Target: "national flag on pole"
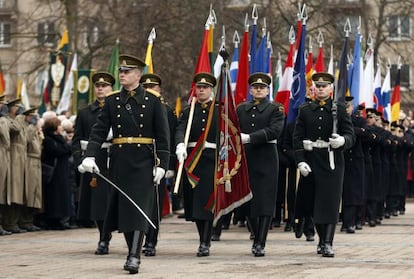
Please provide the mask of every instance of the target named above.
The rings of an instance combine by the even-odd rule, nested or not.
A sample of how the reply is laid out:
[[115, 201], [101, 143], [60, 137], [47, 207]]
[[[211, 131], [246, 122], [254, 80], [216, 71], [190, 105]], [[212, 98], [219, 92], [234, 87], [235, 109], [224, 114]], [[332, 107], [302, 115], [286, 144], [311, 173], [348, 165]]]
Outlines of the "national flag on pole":
[[92, 78], [93, 72], [89, 69], [79, 69], [74, 71], [74, 76], [73, 74], [74, 82], [74, 94], [72, 102], [73, 103], [72, 108], [74, 114], [76, 114], [78, 110], [85, 107], [93, 101], [93, 87]]
[[182, 108], [182, 102], [180, 97], [177, 97], [176, 100], [175, 109], [174, 111], [177, 118], [179, 118], [181, 114]]
[[374, 82], [374, 108], [379, 112], [383, 113], [384, 109], [383, 105], [383, 101], [381, 93], [381, 69], [380, 64], [378, 64], [377, 71], [375, 75]]
[[210, 64], [210, 69], [213, 70], [214, 68], [213, 69], [214, 63], [213, 65], [214, 57], [214, 30], [216, 22], [216, 18], [214, 10], [212, 8], [212, 3], [210, 6], [209, 22], [208, 39], [207, 45], [208, 47], [208, 53]]
[[[209, 24], [210, 18], [210, 16], [205, 26], [204, 34], [203, 39], [200, 50], [197, 62], [195, 69], [194, 74], [196, 74], [200, 72], [210, 72], [211, 74], [211, 68], [209, 55], [208, 48], [208, 42], [210, 23]], [[189, 99], [189, 103], [191, 103], [191, 99], [195, 96], [195, 84], [196, 83], [192, 82]]]
[[284, 71], [280, 86], [275, 98], [275, 101], [280, 103], [283, 105], [285, 114], [287, 115], [289, 110], [289, 100], [290, 98], [293, 81], [293, 57], [295, 50], [295, 42], [293, 41], [290, 43], [290, 47], [288, 55], [286, 62]]
[[239, 62], [237, 76], [237, 82], [234, 95], [235, 97], [235, 102], [236, 106], [241, 103], [247, 100], [248, 87], [249, 67], [249, 38], [248, 26], [246, 26], [242, 41], [240, 52]]
[[36, 78], [36, 84], [35, 91], [36, 95], [40, 96], [41, 102], [40, 107], [39, 105], [38, 111], [39, 115], [42, 115], [46, 110], [46, 105], [44, 100], [43, 95], [48, 85], [49, 79], [49, 72], [47, 68], [40, 70]]
[[155, 40], [156, 36], [155, 28], [152, 28], [152, 29], [148, 37], [148, 42], [145, 60], [145, 63], [146, 65], [144, 69], [144, 73], [150, 73], [150, 74], [154, 73], [153, 68], [152, 54], [153, 42]]
[[[224, 62], [224, 61], [221, 55], [219, 54], [218, 54], [216, 59], [214, 63], [213, 73], [216, 79], [218, 78], [220, 74], [220, 70], [222, 65]], [[220, 48], [220, 50], [224, 48], [224, 43], [223, 43]]]
[[397, 69], [395, 84], [392, 95], [391, 100], [391, 122], [397, 121], [399, 120], [400, 108], [400, 82], [401, 70], [401, 66], [402, 65], [398, 64]]
[[[234, 41], [234, 46], [232, 60], [230, 66], [230, 70], [231, 88], [233, 95], [234, 93], [236, 88], [238, 71], [239, 65], [239, 54], [238, 41]], [[237, 37], [238, 39], [238, 35], [236, 30], [235, 33], [235, 37], [237, 33]]]
[[116, 90], [120, 89], [119, 76], [119, 40], [117, 39], [114, 47], [113, 48], [111, 56], [108, 67], [108, 72], [113, 75], [114, 79], [115, 77], [115, 82], [113, 86], [113, 89]]
[[301, 34], [300, 38], [299, 47], [297, 51], [296, 59], [293, 71], [293, 80], [290, 99], [289, 98], [289, 103], [287, 119], [287, 124], [291, 123], [296, 120], [298, 114], [299, 106], [305, 101], [306, 91], [305, 54], [306, 30], [306, 23], [307, 22], [303, 21], [301, 27]]
[[319, 47], [318, 55], [317, 58], [314, 69], [314, 72], [325, 72], [324, 58], [323, 49], [322, 43]]
[[339, 63], [339, 72], [337, 78], [337, 86], [335, 94], [337, 94], [338, 95], [334, 98], [337, 100], [343, 102], [345, 101], [345, 96], [349, 96], [348, 79], [348, 71], [347, 67], [348, 61], [348, 36], [345, 36], [344, 44], [343, 47]]
[[306, 70], [306, 91], [308, 91], [312, 86], [313, 85], [312, 76], [314, 72], [313, 67], [313, 53], [312, 49], [311, 36], [309, 39], [309, 49], [307, 57]]
[[6, 88], [5, 80], [4, 75], [2, 68], [1, 61], [0, 62], [0, 96], [4, 95]]
[[257, 20], [258, 18], [257, 13], [257, 9], [256, 4], [254, 4], [253, 9], [252, 16], [253, 22], [251, 35], [250, 50], [250, 66], [249, 71], [251, 73], [249, 74], [254, 73], [254, 68], [256, 64], [256, 57], [257, 37]]
[[68, 73], [68, 78], [65, 84], [65, 86], [58, 106], [55, 113], [59, 114], [64, 111], [70, 110], [69, 109], [73, 95], [74, 87], [74, 72], [77, 71], [77, 53], [73, 54], [73, 58], [69, 74]]
[[390, 121], [391, 119], [391, 106], [390, 102], [391, 94], [391, 81], [390, 75], [391, 77], [390, 71], [390, 67], [391, 66], [387, 65], [385, 78], [384, 79], [382, 86], [382, 95], [384, 111], [383, 115], [386, 120]]
[[55, 110], [59, 102], [64, 89], [66, 74], [66, 69], [67, 59], [69, 48], [69, 41], [68, 30], [66, 29], [63, 34], [56, 51], [54, 52], [50, 52], [50, 61], [48, 85], [43, 93], [43, 98], [46, 105]]
[[16, 98], [20, 98], [23, 105], [25, 109], [29, 109], [31, 107], [28, 95], [26, 83], [22, 77], [19, 77], [17, 81], [17, 91]]
[[253, 71], [250, 73], [261, 72], [268, 72], [268, 57], [266, 52], [267, 46], [267, 35], [263, 34], [258, 50], [256, 54], [256, 58], [255, 58], [253, 66]]
[[361, 44], [361, 35], [359, 31], [356, 36], [354, 48], [353, 61], [349, 71], [350, 96], [354, 97], [353, 102], [354, 109], [356, 110], [358, 106], [360, 103], [361, 81], [362, 67]]
[[273, 85], [273, 98], [271, 99], [275, 100], [276, 96], [281, 84], [283, 76], [282, 64], [281, 59], [280, 52], [279, 54], [275, 69], [275, 75]]
[[374, 69], [374, 56], [373, 49], [369, 48], [366, 53], [366, 63], [363, 76], [363, 80], [362, 89], [360, 93], [363, 99], [359, 101], [365, 103], [365, 108], [373, 108], [374, 106], [373, 99], [374, 101], [374, 74], [375, 76]]
[[329, 74], [334, 75], [334, 67], [333, 52], [333, 45], [331, 45], [330, 52], [330, 59], [328, 65], [328, 73], [331, 73]]
[[218, 106], [219, 125], [217, 134], [222, 136], [222, 140], [217, 141], [215, 183], [214, 192], [209, 201], [206, 207], [213, 211], [214, 215], [214, 219], [213, 223], [215, 226], [219, 218], [253, 198], [249, 183], [247, 164], [243, 143], [241, 143], [240, 128], [232, 96], [227, 61], [223, 65], [218, 81], [217, 91], [219, 103]]

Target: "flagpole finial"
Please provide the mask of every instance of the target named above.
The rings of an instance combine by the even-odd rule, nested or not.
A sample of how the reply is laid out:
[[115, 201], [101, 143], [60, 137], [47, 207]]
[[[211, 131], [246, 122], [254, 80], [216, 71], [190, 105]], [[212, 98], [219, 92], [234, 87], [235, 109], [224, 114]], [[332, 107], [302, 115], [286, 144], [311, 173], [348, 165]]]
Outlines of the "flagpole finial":
[[302, 12], [301, 5], [301, 1], [298, 1], [298, 7], [297, 18], [298, 20], [302, 20]]
[[345, 36], [348, 37], [349, 37], [349, 33], [351, 32], [351, 25], [350, 20], [348, 17], [345, 23], [344, 28]]
[[317, 41], [319, 45], [319, 47], [322, 47], [324, 42], [324, 39], [322, 31], [319, 29], [318, 28], [318, 32]]
[[245, 32], [248, 32], [249, 28], [249, 24], [248, 13], [246, 13], [245, 18], [245, 26], [244, 24], [245, 28]]
[[295, 42], [295, 31], [293, 26], [291, 26], [289, 32], [289, 40], [290, 44], [294, 44]]
[[306, 24], [306, 21], [308, 17], [306, 4], [303, 4], [303, 6], [301, 12], [301, 19], [303, 24]]
[[210, 4], [210, 15], [209, 13], [210, 21], [210, 25], [215, 26], [217, 23], [217, 19], [214, 9], [212, 9], [212, 4]]
[[238, 46], [240, 42], [240, 38], [238, 33], [236, 29], [233, 36], [233, 43], [235, 48], [238, 48]]
[[399, 54], [397, 62], [398, 69], [401, 69], [402, 64], [401, 61], [401, 57]]
[[391, 65], [391, 61], [389, 57], [387, 60], [387, 65], [386, 65], [388, 69], [390, 69], [392, 64]]
[[156, 32], [154, 27], [153, 27], [150, 32], [150, 33], [148, 37], [148, 42], [152, 43], [155, 39], [156, 37]]
[[257, 5], [255, 4], [253, 5], [252, 14], [253, 24], [256, 25], [257, 25], [258, 16], [258, 12]]
[[119, 36], [116, 40], [116, 44], [119, 44], [120, 42]]
[[266, 34], [267, 28], [266, 22], [266, 18], [263, 18], [263, 23], [262, 32], [262, 36], [263, 38]]
[[222, 34], [221, 38], [222, 42], [222, 46], [225, 46], [226, 36], [225, 25], [223, 25], [222, 30]]

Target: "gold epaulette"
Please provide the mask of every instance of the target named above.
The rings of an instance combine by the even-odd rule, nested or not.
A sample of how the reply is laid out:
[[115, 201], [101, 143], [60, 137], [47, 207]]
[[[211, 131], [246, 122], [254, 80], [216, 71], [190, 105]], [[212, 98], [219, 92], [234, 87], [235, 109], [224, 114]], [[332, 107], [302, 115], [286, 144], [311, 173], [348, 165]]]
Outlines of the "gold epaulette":
[[150, 88], [146, 89], [147, 92], [152, 94], [158, 98], [162, 97], [160, 96], [162, 95], [158, 92], [152, 89], [148, 89]]
[[105, 95], [107, 96], [104, 97], [108, 97], [112, 95], [120, 93], [120, 90], [115, 90], [117, 91], [113, 91]]

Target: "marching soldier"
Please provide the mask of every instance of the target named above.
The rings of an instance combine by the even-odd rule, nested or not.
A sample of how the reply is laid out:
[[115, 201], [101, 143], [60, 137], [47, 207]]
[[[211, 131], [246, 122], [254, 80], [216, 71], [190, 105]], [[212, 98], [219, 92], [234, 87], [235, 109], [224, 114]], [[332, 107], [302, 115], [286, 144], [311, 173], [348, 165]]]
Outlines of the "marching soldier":
[[[112, 149], [109, 170], [114, 183], [138, 205], [146, 215], [150, 214], [154, 207], [154, 183], [159, 183], [168, 168], [169, 154], [169, 131], [166, 113], [160, 99], [160, 95], [144, 89], [139, 83], [145, 63], [131, 55], [124, 54], [119, 56], [119, 77], [122, 89], [106, 96], [105, 103], [92, 129], [84, 159], [81, 166], [88, 172], [100, 172], [95, 159], [112, 126], [113, 132]], [[129, 252], [123, 268], [133, 274], [138, 273], [139, 269], [142, 244], [145, 233], [148, 229], [149, 223], [145, 218], [129, 200], [118, 191], [112, 190], [109, 205], [104, 225], [104, 232], [110, 232], [115, 230], [124, 233]]]
[[347, 112], [351, 115], [354, 131], [356, 137], [355, 144], [349, 149], [344, 151], [345, 167], [342, 201], [342, 214], [343, 224], [341, 230], [347, 233], [355, 233], [355, 229], [357, 218], [357, 216], [362, 216], [361, 211], [365, 203], [365, 169], [364, 154], [362, 146], [362, 140], [366, 135], [366, 119], [357, 114], [352, 114], [353, 110], [353, 106], [352, 103], [353, 97], [346, 97]]
[[334, 253], [332, 247], [336, 224], [338, 221], [340, 201], [342, 193], [342, 189], [344, 172], [344, 164], [343, 149], [348, 149], [354, 144], [355, 138], [350, 116], [347, 114], [345, 105], [342, 102], [334, 103], [331, 98], [333, 91], [333, 85], [334, 77], [328, 73], [316, 73], [312, 77], [316, 87], [315, 100], [307, 102], [300, 107], [293, 135], [293, 144], [298, 165], [300, 171], [302, 176], [310, 180], [314, 188], [314, 212], [313, 216], [316, 229], [319, 236], [319, 243], [317, 247], [317, 253], [325, 257], [334, 257]]
[[[79, 207], [78, 210], [78, 220], [92, 220], [96, 223], [99, 233], [99, 239], [98, 246], [94, 253], [100, 255], [108, 254], [111, 234], [103, 230], [104, 219], [108, 205], [110, 190], [110, 185], [100, 178], [88, 173], [83, 173], [81, 178]], [[72, 147], [75, 164], [79, 165], [83, 158], [83, 154], [87, 146], [92, 127], [96, 123], [97, 117], [105, 103], [105, 96], [112, 92], [112, 87], [116, 81], [110, 73], [100, 71], [93, 74], [92, 79], [94, 86], [95, 101], [79, 111], [78, 112], [75, 124], [74, 137], [72, 141]], [[97, 151], [95, 159], [98, 166], [102, 174], [108, 175], [107, 165], [110, 148], [111, 134]]]
[[[174, 144], [175, 131], [177, 123], [177, 119], [172, 109], [169, 105], [164, 102], [163, 97], [160, 98], [166, 110], [167, 114], [168, 122], [170, 133], [170, 151], [169, 166], [164, 178], [162, 179], [158, 188], [158, 192], [158, 196], [155, 202], [155, 206], [152, 218], [153, 222], [159, 224], [158, 218], [161, 218], [162, 213], [163, 209], [163, 202], [166, 190], [166, 180], [174, 177], [176, 165], [175, 145]], [[145, 256], [156, 256], [156, 247], [159, 229], [160, 228], [155, 229], [151, 226], [147, 232], [143, 251]], [[147, 91], [154, 90], [157, 94], [162, 94], [161, 89], [162, 82], [161, 77], [155, 74], [145, 74], [141, 77], [140, 82]]]
[[284, 109], [282, 105], [278, 103], [271, 103], [267, 97], [269, 93], [269, 86], [271, 83], [271, 78], [268, 74], [258, 72], [249, 76], [250, 93], [254, 99], [250, 102], [241, 103], [237, 108], [237, 113], [240, 121], [241, 135], [242, 142], [245, 146], [246, 155], [248, 166], [250, 184], [253, 196], [252, 200], [248, 202], [248, 217], [254, 233], [254, 241], [252, 247], [252, 252], [255, 257], [261, 257], [265, 255], [265, 247], [267, 235], [275, 208], [276, 203], [279, 161], [277, 147], [277, 141], [281, 134], [284, 126]]
[[[197, 227], [200, 243], [197, 254], [198, 257], [209, 256], [212, 231], [213, 213], [205, 208], [211, 195], [214, 190], [214, 183], [216, 144], [216, 121], [212, 121], [201, 156], [196, 167], [194, 169], [193, 174], [200, 178], [198, 183], [194, 189], [188, 180], [187, 174], [183, 176], [184, 211], [186, 220], [195, 222]], [[193, 119], [189, 136], [189, 142], [186, 150], [184, 143], [185, 133], [189, 118], [190, 108], [184, 109], [178, 122], [175, 139], [177, 144], [176, 149], [177, 160], [182, 163], [192, 151], [206, 127], [210, 110], [213, 110], [213, 119], [217, 119], [217, 108], [212, 104], [213, 94], [213, 89], [216, 84], [216, 80], [214, 76], [209, 73], [200, 72], [194, 76], [193, 81], [196, 86], [196, 92], [197, 102], [195, 106]]]

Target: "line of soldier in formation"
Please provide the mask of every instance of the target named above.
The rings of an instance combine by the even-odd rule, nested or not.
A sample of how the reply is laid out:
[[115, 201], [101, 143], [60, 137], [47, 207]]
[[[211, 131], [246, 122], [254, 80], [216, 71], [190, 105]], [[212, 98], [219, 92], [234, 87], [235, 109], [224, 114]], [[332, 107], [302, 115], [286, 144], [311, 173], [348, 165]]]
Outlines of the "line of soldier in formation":
[[[217, 81], [211, 73], [198, 73], [194, 76], [196, 103], [192, 117], [189, 108], [184, 109], [178, 119], [171, 108], [163, 102], [161, 77], [155, 74], [142, 74], [145, 63], [131, 55], [120, 55], [119, 79], [123, 89], [113, 92], [114, 77], [106, 72], [96, 72], [92, 78], [96, 100], [77, 113], [73, 138], [64, 136], [59, 118], [51, 113], [40, 122], [34, 109], [24, 111], [18, 100], [0, 101], [2, 142], [1, 149], [9, 160], [1, 169], [0, 177], [5, 183], [1, 193], [2, 235], [40, 229], [33, 224], [33, 219], [49, 222], [49, 227], [67, 227], [67, 217], [73, 213], [73, 184], [80, 184], [77, 213], [79, 219], [94, 221], [99, 231], [99, 240], [95, 255], [108, 255], [112, 232], [116, 230], [123, 233], [128, 247], [127, 257], [123, 268], [131, 274], [138, 273], [142, 254], [155, 257], [158, 232], [166, 183], [174, 179], [177, 162], [183, 164], [205, 131], [208, 120], [217, 116], [217, 107], [213, 101], [213, 91]], [[326, 257], [334, 257], [333, 242], [336, 226], [341, 214], [343, 231], [353, 233], [367, 222], [371, 227], [380, 224], [382, 219], [404, 213], [406, 181], [409, 160], [414, 140], [406, 122], [387, 124], [376, 110], [366, 109], [366, 118], [362, 113], [364, 108], [360, 107], [353, 113], [352, 100], [348, 99], [343, 103], [332, 100], [334, 77], [327, 73], [315, 73], [312, 78], [315, 84], [314, 95], [300, 107], [296, 121], [287, 124], [283, 105], [268, 101], [270, 78], [266, 73], [254, 73], [249, 78], [251, 101], [240, 104], [237, 108], [241, 132], [241, 142], [245, 149], [253, 198], [234, 212], [235, 218], [241, 221], [245, 220], [253, 241], [250, 252], [256, 257], [264, 257], [267, 234], [270, 228], [286, 221], [285, 231], [294, 230], [298, 239], [304, 233], [307, 241], [314, 241], [314, 227], [319, 237], [316, 253]], [[219, 241], [222, 226], [228, 227], [229, 215], [221, 219], [213, 229], [213, 214], [205, 208], [214, 187], [216, 129], [214, 120], [208, 130], [201, 155], [193, 173], [199, 179], [197, 187], [192, 187], [185, 173], [182, 182], [184, 217], [196, 224], [200, 242], [196, 255], [202, 257], [210, 255], [211, 240]], [[53, 172], [48, 176], [43, 165], [52, 166]], [[78, 181], [72, 172], [76, 167], [81, 174]], [[192, 121], [188, 136], [187, 128], [190, 117]], [[111, 188], [111, 183], [117, 184], [120, 189]], [[141, 214], [138, 207], [148, 216]]]

